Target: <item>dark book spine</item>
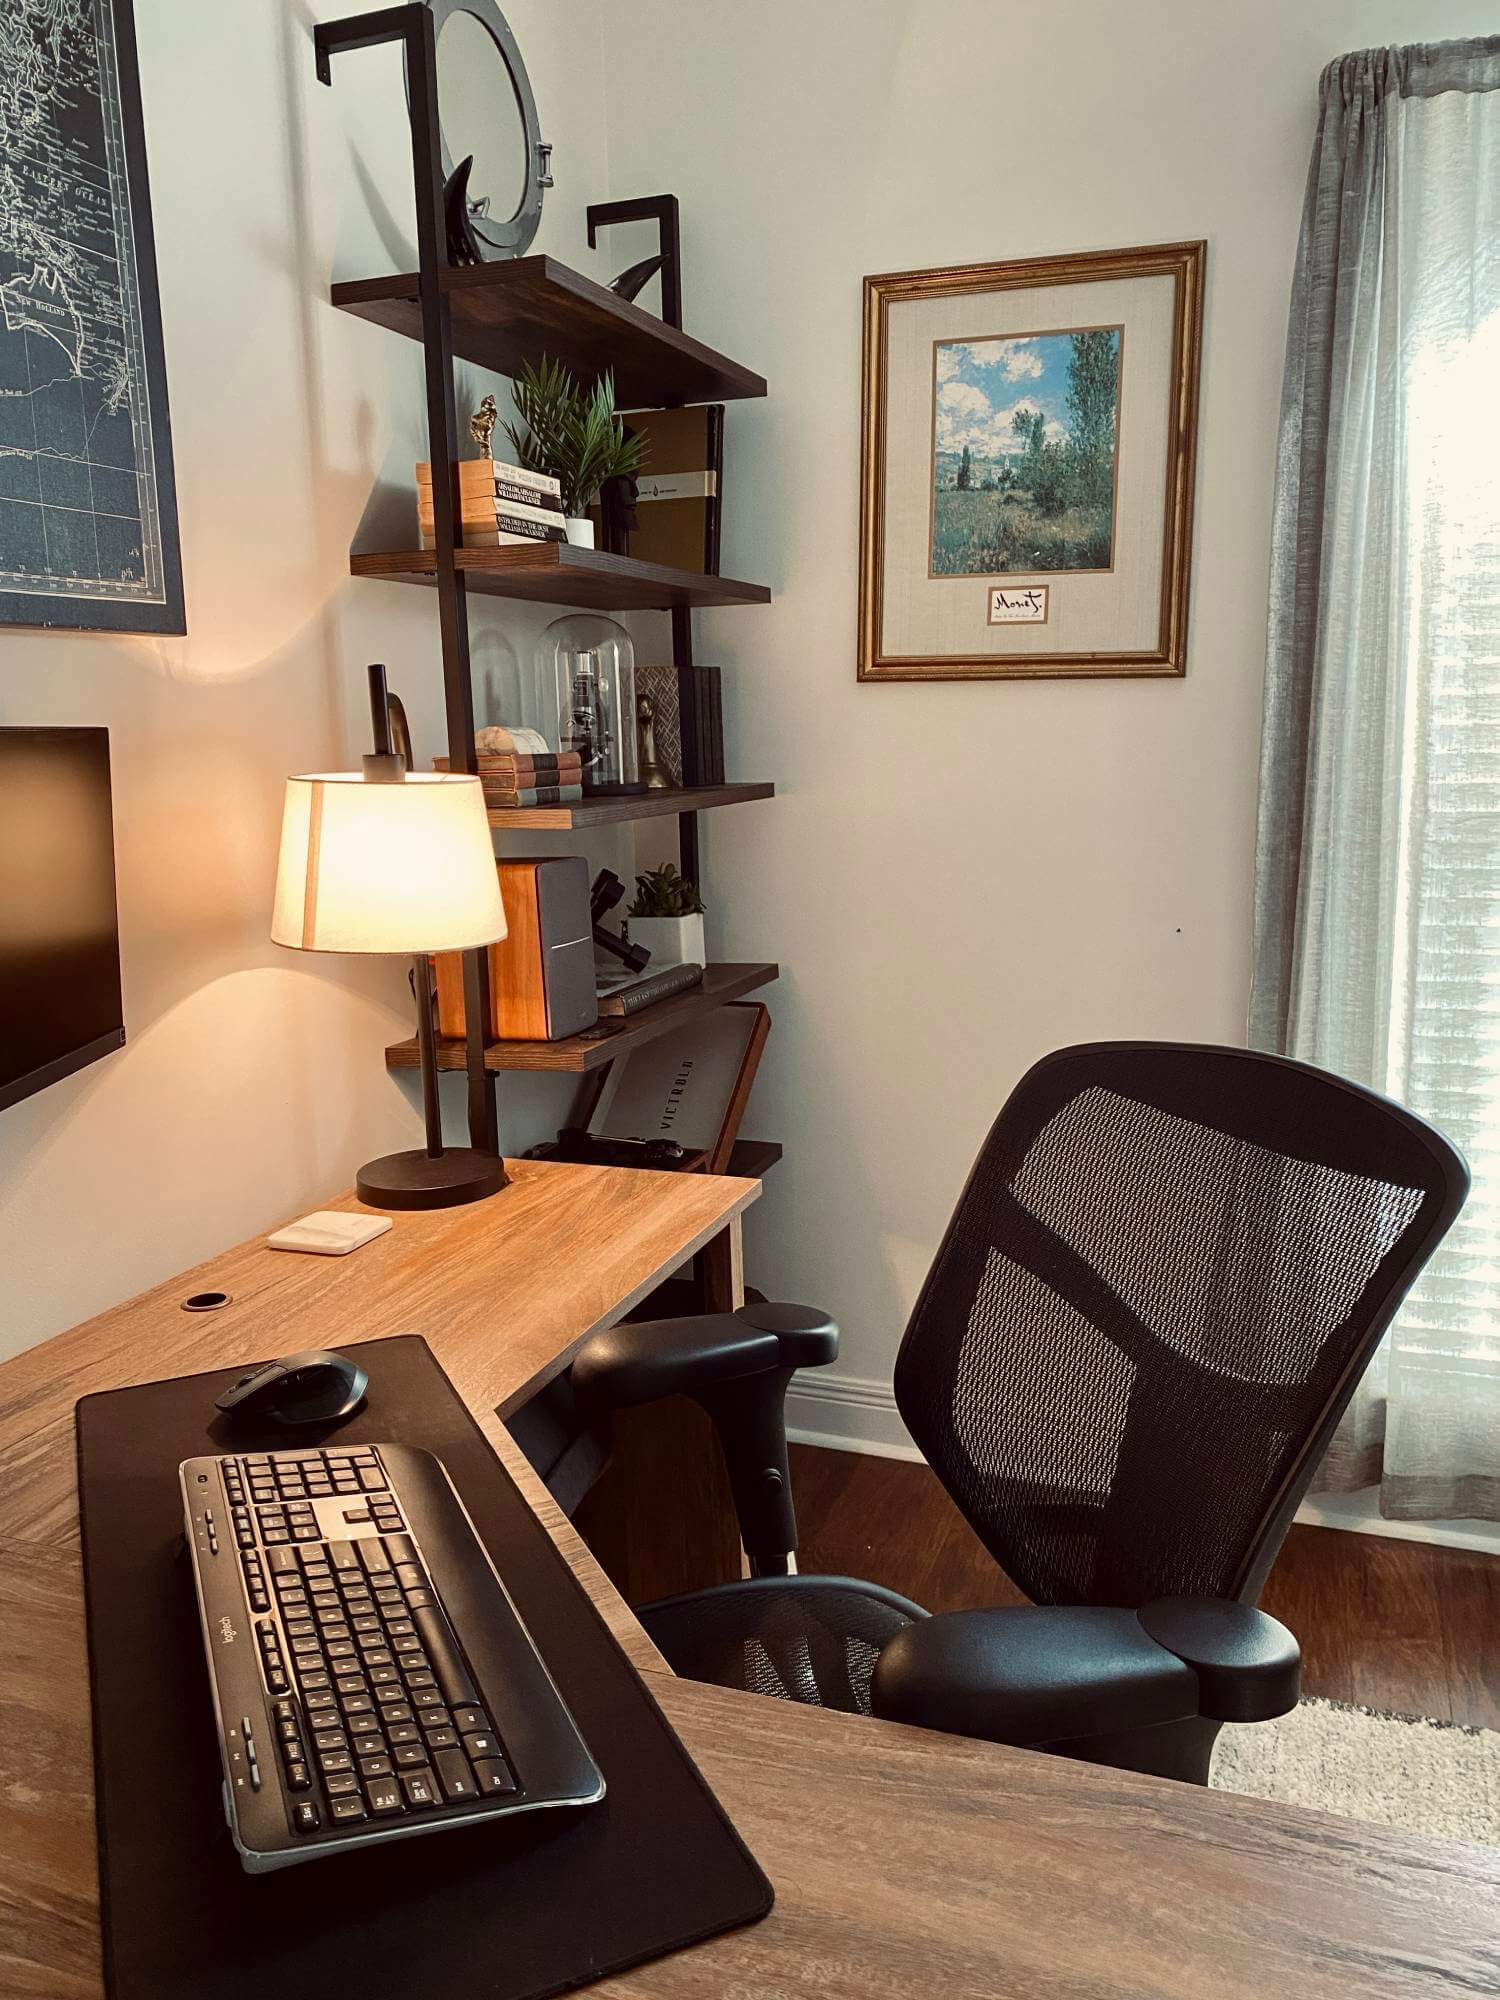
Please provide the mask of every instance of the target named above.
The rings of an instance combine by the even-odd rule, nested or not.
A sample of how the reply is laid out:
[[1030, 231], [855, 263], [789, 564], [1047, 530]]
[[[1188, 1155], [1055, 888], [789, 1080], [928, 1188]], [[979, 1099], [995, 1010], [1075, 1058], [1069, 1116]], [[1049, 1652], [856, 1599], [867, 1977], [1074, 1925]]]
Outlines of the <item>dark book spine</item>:
[[722, 715], [720, 701], [720, 670], [716, 668], [698, 668], [697, 675], [699, 764], [702, 784], [719, 784], [723, 782], [724, 761], [722, 739]]
[[697, 761], [698, 747], [696, 732], [697, 698], [697, 669], [691, 665], [679, 664], [675, 668], [678, 700], [678, 727], [680, 758], [680, 779], [683, 786], [702, 784], [702, 774]]
[[703, 783], [710, 784], [714, 782], [712, 774], [714, 766], [712, 743], [712, 669], [700, 666], [696, 669], [697, 685], [697, 709], [698, 765]]

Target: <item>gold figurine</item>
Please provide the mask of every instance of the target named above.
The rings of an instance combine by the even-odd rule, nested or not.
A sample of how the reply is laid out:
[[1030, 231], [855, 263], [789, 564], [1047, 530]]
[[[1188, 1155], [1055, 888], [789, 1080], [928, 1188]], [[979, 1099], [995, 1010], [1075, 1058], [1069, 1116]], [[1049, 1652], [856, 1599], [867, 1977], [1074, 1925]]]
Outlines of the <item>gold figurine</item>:
[[474, 442], [479, 446], [481, 459], [492, 460], [491, 436], [498, 420], [498, 413], [494, 395], [488, 393], [471, 416], [469, 428]]

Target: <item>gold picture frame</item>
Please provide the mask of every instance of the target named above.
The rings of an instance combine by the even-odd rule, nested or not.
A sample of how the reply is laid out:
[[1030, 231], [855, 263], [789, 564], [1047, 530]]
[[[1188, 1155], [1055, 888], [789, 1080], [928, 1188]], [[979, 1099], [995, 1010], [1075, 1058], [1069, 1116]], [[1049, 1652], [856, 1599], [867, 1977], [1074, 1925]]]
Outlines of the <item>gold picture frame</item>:
[[[1180, 676], [1185, 672], [1206, 245], [1199, 241], [872, 276], [864, 279], [858, 679], [892, 681]], [[988, 617], [997, 589], [1041, 591], [1046, 616], [1022, 621]]]

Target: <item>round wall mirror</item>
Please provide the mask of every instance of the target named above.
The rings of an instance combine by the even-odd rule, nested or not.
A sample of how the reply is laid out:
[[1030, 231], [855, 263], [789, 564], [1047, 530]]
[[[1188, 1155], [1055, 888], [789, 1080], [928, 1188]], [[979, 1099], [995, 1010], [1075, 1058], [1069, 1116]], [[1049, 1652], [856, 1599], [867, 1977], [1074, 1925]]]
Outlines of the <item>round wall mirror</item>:
[[436, 36], [436, 77], [445, 183], [462, 160], [473, 157], [466, 192], [467, 213], [474, 236], [486, 251], [515, 257], [524, 254], [539, 226], [544, 188], [550, 184], [534, 99], [515, 38], [494, 0], [429, 0]]

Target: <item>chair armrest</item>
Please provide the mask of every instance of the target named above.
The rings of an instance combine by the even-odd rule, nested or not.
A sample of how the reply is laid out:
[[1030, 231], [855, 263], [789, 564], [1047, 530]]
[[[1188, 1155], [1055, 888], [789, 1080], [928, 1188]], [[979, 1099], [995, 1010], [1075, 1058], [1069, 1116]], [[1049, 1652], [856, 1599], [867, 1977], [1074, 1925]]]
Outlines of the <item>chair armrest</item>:
[[1270, 1720], [1294, 1710], [1300, 1694], [1300, 1645], [1290, 1630], [1266, 1613], [1246, 1604], [1210, 1598], [1180, 1597], [1154, 1600], [1136, 1614], [1145, 1633], [1192, 1668], [1199, 1682], [1198, 1714], [1221, 1722], [1254, 1722]]
[[884, 1718], [1015, 1745], [1034, 1745], [1118, 1732], [1197, 1717], [1230, 1722], [1267, 1721], [1296, 1707], [1300, 1680], [1300, 1652], [1294, 1636], [1276, 1620], [1248, 1605], [1206, 1598], [1159, 1599], [1140, 1610], [1081, 1607], [1025, 1607], [945, 1614], [908, 1627], [894, 1637], [877, 1661], [871, 1688], [873, 1713]]
[[879, 1717], [1019, 1747], [1180, 1721], [1198, 1714], [1198, 1681], [1193, 1669], [1146, 1633], [1132, 1610], [1088, 1607], [1015, 1607], [938, 1615], [905, 1628], [884, 1648], [875, 1667], [871, 1690], [873, 1713]]
[[623, 1324], [602, 1331], [585, 1342], [572, 1364], [572, 1384], [579, 1397], [612, 1407], [628, 1407], [676, 1394], [696, 1395], [744, 1377], [829, 1363], [839, 1352], [836, 1323], [815, 1308], [760, 1302], [729, 1313]]

